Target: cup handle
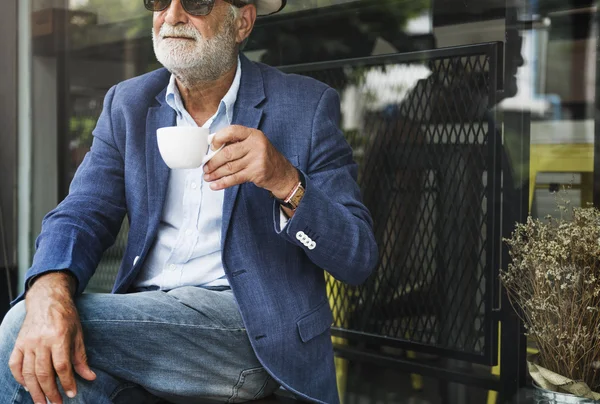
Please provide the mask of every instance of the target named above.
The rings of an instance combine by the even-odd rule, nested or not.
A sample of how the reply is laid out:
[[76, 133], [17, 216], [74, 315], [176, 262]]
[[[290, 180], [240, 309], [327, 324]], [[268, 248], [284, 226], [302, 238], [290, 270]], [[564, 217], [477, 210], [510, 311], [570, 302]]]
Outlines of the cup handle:
[[202, 162], [202, 166], [203, 165], [207, 163], [220, 151], [225, 147], [225, 145], [221, 146], [218, 150], [214, 151], [210, 150], [212, 149], [212, 142], [214, 138], [215, 134], [210, 134], [208, 137], [208, 141], [210, 148], [208, 152], [204, 158]]

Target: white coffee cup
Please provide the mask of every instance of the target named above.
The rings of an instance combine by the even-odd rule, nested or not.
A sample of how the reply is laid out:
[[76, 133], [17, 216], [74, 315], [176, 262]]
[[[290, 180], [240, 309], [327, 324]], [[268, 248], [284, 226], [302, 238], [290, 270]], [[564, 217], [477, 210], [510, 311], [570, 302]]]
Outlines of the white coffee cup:
[[223, 147], [215, 151], [209, 150], [209, 146], [211, 146], [214, 135], [210, 133], [208, 128], [198, 127], [166, 127], [157, 129], [157, 140], [160, 153], [167, 166], [172, 169], [192, 169], [200, 167], [205, 164], [220, 151]]

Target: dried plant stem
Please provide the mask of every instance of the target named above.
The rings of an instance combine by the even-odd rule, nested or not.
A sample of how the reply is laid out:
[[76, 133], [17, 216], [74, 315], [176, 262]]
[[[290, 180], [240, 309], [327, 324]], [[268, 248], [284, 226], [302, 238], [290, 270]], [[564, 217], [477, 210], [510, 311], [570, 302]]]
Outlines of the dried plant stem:
[[[600, 214], [596, 208], [574, 208], [572, 220], [547, 218], [543, 221], [529, 218], [526, 224], [518, 224], [512, 237], [506, 241], [510, 248], [511, 263], [501, 276], [511, 302], [523, 320], [529, 335], [536, 343], [540, 352], [539, 361], [541, 366], [574, 380], [586, 382], [596, 392], [600, 387], [600, 375], [596, 365], [600, 359]], [[568, 204], [560, 207], [562, 215], [569, 209]]]

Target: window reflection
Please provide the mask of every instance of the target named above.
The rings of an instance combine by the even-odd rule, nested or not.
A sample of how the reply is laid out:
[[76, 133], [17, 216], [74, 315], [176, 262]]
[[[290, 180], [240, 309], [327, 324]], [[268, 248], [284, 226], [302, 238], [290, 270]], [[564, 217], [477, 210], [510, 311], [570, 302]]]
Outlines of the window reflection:
[[290, 1], [289, 3], [283, 11], [283, 13], [288, 13], [317, 8], [330, 6], [339, 4], [355, 2], [361, 0], [304, 0], [302, 1]]
[[[471, 185], [485, 186], [487, 179], [479, 170], [465, 171], [477, 165], [469, 154], [438, 153], [435, 167], [428, 172], [410, 167], [427, 160], [415, 152], [455, 143], [459, 149], [467, 144], [483, 143], [489, 119], [503, 135], [503, 192], [530, 192], [527, 206], [534, 216], [557, 215], [555, 192], [569, 186], [567, 197], [573, 206], [584, 206], [593, 201], [597, 90], [597, 8], [591, 0], [289, 0], [284, 13], [260, 19], [244, 53], [253, 60], [280, 66], [326, 62], [493, 42], [504, 43], [503, 63], [495, 67], [504, 73], [504, 91], [489, 102], [490, 65], [483, 65], [478, 57], [463, 58], [452, 66], [438, 61], [419, 61], [354, 68], [337, 67], [315, 76], [338, 89], [341, 97], [342, 119], [341, 126], [362, 168], [360, 172], [366, 204], [372, 209], [379, 232], [377, 236], [388, 268], [404, 268], [380, 283], [385, 285], [394, 280], [401, 286], [409, 282], [422, 288], [431, 283], [432, 273], [410, 271], [432, 257], [415, 247], [432, 239], [432, 223], [418, 223], [418, 217], [468, 217], [468, 212], [458, 210], [454, 206], [481, 208], [481, 201]], [[161, 67], [155, 59], [150, 35], [153, 18], [140, 0], [33, 0], [33, 95], [34, 157], [32, 197], [34, 208], [32, 221], [37, 228], [44, 214], [64, 197], [74, 173], [90, 147], [93, 130], [107, 90], [116, 83]], [[127, 231], [126, 223], [114, 247], [106, 253], [88, 291], [109, 291], [123, 253]], [[439, 239], [445, 247], [456, 245], [474, 250], [483, 242], [458, 236], [460, 229]], [[460, 262], [449, 272], [480, 274], [480, 261]], [[448, 197], [443, 210], [433, 214], [435, 190]], [[460, 343], [480, 348], [480, 339], [468, 337]], [[414, 328], [428, 336], [435, 327]], [[456, 132], [468, 120], [471, 129]], [[476, 397], [473, 402], [485, 402], [486, 398]], [[464, 319], [477, 324], [471, 316]], [[529, 148], [524, 152], [524, 138]]]
[[[548, 0], [511, 2], [507, 9], [505, 0], [412, 0], [289, 0], [285, 12], [259, 20], [245, 52], [251, 59], [277, 66], [285, 66], [408, 52], [497, 41], [504, 42], [505, 77], [503, 93], [492, 112], [503, 129], [504, 143], [515, 188], [530, 186], [529, 209], [538, 216], [555, 213], [553, 191], [570, 185], [569, 198], [575, 206], [592, 202], [593, 185], [596, 79], [597, 11], [591, 0], [563, 1]], [[117, 0], [33, 0], [34, 97], [35, 178], [51, 178], [57, 192], [34, 193], [37, 209], [32, 222], [39, 223], [43, 214], [65, 195], [73, 175], [91, 145], [91, 132], [100, 113], [104, 94], [113, 84], [161, 67], [155, 59], [150, 36], [152, 17], [141, 1]], [[360, 135], [369, 119], [391, 113], [425, 83], [429, 83], [436, 66], [423, 63], [391, 65], [363, 70], [360, 77], [350, 77], [342, 68], [330, 71], [331, 79], [340, 84], [343, 115], [342, 126], [351, 141], [367, 143]], [[429, 99], [420, 114], [434, 114], [439, 121], [454, 122], [461, 116], [479, 116], [489, 112], [487, 100], [475, 91], [468, 102], [457, 102], [447, 110]], [[481, 68], [469, 72], [474, 89], [487, 79]], [[519, 146], [523, 135], [530, 138], [531, 154], [522, 159]], [[443, 91], [460, 93], [461, 89], [446, 85]]]
[[373, 55], [431, 49], [435, 47], [431, 33], [431, 4], [429, 0], [408, 1], [402, 0], [388, 0], [375, 2], [374, 1], [339, 2], [324, 9], [311, 9], [269, 18], [258, 24], [246, 49], [254, 59], [268, 64], [277, 66], [370, 56]]
[[526, 105], [531, 117], [530, 133], [531, 137], [530, 164], [530, 209], [535, 216], [558, 215], [555, 192], [563, 192], [573, 206], [585, 206], [591, 203], [593, 198], [594, 140], [594, 101], [596, 97], [596, 57], [597, 27], [596, 10], [591, 1], [578, 1], [577, 7], [569, 7], [563, 2], [543, 1], [533, 11], [538, 13], [531, 28], [523, 31], [523, 52], [526, 63], [517, 76], [519, 91], [515, 98], [504, 103], [504, 107], [510, 111], [517, 111]]
[[68, 8], [72, 10], [83, 11], [97, 15], [98, 24], [109, 24], [148, 16], [148, 13], [144, 7], [142, 1], [120, 0], [69, 0]]

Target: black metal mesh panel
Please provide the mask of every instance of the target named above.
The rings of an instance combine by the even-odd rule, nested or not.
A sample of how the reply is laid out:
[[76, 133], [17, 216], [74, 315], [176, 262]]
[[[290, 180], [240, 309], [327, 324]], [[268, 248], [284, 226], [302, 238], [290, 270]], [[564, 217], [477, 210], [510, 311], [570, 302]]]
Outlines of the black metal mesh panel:
[[493, 198], [500, 175], [495, 175], [498, 149], [494, 121], [489, 109], [494, 103], [496, 90], [495, 44], [352, 61], [291, 67], [286, 70], [314, 77], [337, 89], [341, 96], [346, 138], [353, 148], [359, 167], [359, 180], [365, 203], [372, 213], [376, 238], [380, 249], [378, 269], [363, 286], [355, 287], [344, 285], [331, 278], [327, 279], [336, 335], [386, 344], [396, 344], [416, 350], [432, 351], [483, 363], [490, 362], [495, 329], [491, 322], [493, 292], [498, 266], [490, 249], [498, 245], [493, 223], [498, 213]]
[[124, 220], [121, 229], [113, 246], [108, 249], [103, 255], [102, 259], [94, 275], [89, 282], [86, 290], [87, 292], [106, 293], [110, 292], [112, 289], [126, 248], [127, 238], [129, 228], [127, 220]]
[[[335, 333], [350, 338], [363, 337], [386, 344], [397, 344], [411, 349], [437, 352], [484, 363], [496, 349], [492, 346], [497, 330], [491, 316], [498, 265], [492, 249], [499, 245], [494, 224], [499, 214], [494, 196], [500, 176], [493, 171], [498, 160], [493, 118], [488, 109], [494, 104], [496, 85], [496, 46], [491, 44], [436, 51], [284, 68], [289, 71], [313, 76], [338, 90], [342, 97], [342, 126], [359, 165], [359, 180], [365, 202], [372, 214], [380, 255], [377, 271], [363, 286], [350, 288], [328, 277], [328, 287], [335, 320]], [[126, 242], [127, 229], [126, 220], [116, 243], [106, 253], [87, 290], [106, 292], [112, 288]], [[75, 116], [98, 119], [99, 108], [79, 108]]]

